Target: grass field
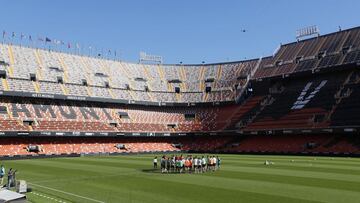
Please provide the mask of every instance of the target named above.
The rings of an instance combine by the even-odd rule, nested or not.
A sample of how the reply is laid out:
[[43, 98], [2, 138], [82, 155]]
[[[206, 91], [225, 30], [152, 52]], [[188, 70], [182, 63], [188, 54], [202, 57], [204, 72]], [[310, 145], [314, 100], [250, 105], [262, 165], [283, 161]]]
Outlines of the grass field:
[[[40, 159], [8, 161], [3, 162], [8, 170], [11, 167], [18, 169], [17, 179], [26, 179], [33, 191], [27, 194], [28, 198], [31, 202], [117, 202], [242, 202], [342, 202], [346, 203], [355, 202], [360, 202], [360, 159], [355, 158], [273, 156], [247, 155], [221, 155], [222, 161], [222, 167], [219, 171], [202, 174], [163, 174], [151, 172], [153, 155], [130, 155], [126, 156], [114, 156]], [[267, 166], [263, 165], [265, 160], [273, 161], [274, 165]]]

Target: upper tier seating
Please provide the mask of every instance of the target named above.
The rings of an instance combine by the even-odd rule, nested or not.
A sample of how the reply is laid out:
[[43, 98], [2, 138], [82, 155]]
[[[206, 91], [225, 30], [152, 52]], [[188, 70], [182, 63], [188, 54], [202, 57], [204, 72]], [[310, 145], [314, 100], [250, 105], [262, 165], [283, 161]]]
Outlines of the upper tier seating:
[[[234, 86], [239, 83], [238, 77], [242, 77], [246, 78], [255, 67], [257, 63], [257, 59], [248, 61], [227, 63], [216, 65], [160, 65], [138, 64], [128, 63], [63, 53], [8, 44], [0, 44], [0, 70], [6, 71], [7, 78], [2, 81], [1, 90], [40, 93], [95, 97], [130, 100], [161, 102], [202, 102], [235, 101], [235, 95]], [[206, 86], [212, 87], [213, 92], [204, 94]], [[180, 94], [175, 94], [175, 87], [180, 87]], [[36, 81], [30, 81], [30, 75], [36, 76]], [[206, 82], [209, 78], [212, 82]]]
[[360, 61], [360, 57], [357, 56], [360, 48], [360, 28], [354, 28], [317, 37], [296, 42], [283, 45], [279, 49], [274, 56], [267, 57], [263, 58], [260, 66], [254, 76], [254, 78], [262, 78], [283, 75], [289, 74], [296, 72], [306, 71], [318, 68], [325, 68], [338, 65]]

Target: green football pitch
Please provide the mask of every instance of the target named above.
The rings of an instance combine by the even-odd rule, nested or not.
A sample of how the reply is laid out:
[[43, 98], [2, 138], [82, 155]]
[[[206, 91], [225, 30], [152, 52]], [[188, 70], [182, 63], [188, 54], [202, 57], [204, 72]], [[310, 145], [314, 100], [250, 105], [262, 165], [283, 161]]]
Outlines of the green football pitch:
[[[219, 171], [200, 174], [163, 174], [152, 171], [152, 160], [155, 155], [121, 155], [119, 156], [103, 156], [68, 158], [54, 158], [8, 161], [2, 161], [7, 170], [11, 167], [18, 170], [17, 179], [26, 180], [31, 190], [27, 195], [29, 201], [34, 203], [41, 202], [94, 202], [157, 202], [263, 202], [342, 202], [346, 203], [355, 202], [360, 202], [360, 158], [352, 158], [312, 157], [288, 156], [236, 155], [219, 155], [222, 159], [222, 165]], [[265, 160], [273, 161], [273, 165], [264, 165]]]

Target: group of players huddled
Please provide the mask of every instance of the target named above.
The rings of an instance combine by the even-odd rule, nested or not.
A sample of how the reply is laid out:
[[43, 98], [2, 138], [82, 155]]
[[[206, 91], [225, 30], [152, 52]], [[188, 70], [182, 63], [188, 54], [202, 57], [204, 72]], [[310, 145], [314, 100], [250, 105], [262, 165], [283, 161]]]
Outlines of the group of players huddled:
[[[171, 156], [167, 156], [163, 155], [161, 158], [160, 163], [161, 173], [204, 173], [208, 171], [215, 171], [220, 169], [221, 161], [221, 159], [217, 156], [197, 156], [187, 155], [185, 158], [183, 155], [177, 156], [173, 155]], [[158, 160], [156, 156], [153, 161], [154, 166], [154, 170], [158, 168]]]

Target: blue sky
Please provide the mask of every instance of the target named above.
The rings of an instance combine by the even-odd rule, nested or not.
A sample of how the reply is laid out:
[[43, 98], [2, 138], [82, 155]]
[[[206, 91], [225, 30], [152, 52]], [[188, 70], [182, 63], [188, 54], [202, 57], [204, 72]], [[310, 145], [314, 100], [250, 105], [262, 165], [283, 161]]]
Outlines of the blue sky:
[[[1, 0], [0, 30], [6, 30], [7, 36], [14, 32], [19, 36], [23, 33], [37, 39], [37, 36], [47, 37], [73, 43], [79, 43], [81, 47], [94, 47], [98, 50], [117, 50], [117, 54], [122, 60], [136, 62], [140, 51], [163, 56], [166, 63], [191, 63], [231, 61], [255, 58], [262, 56], [271, 55], [280, 44], [295, 41], [295, 31], [299, 28], [311, 25], [318, 25], [322, 34], [337, 31], [339, 25], [344, 29], [360, 25], [360, 0], [304, 0], [300, 1], [286, 0], [159, 0], [17, 0]], [[88, 50], [82, 51], [87, 54]], [[242, 32], [244, 28], [246, 32]]]

